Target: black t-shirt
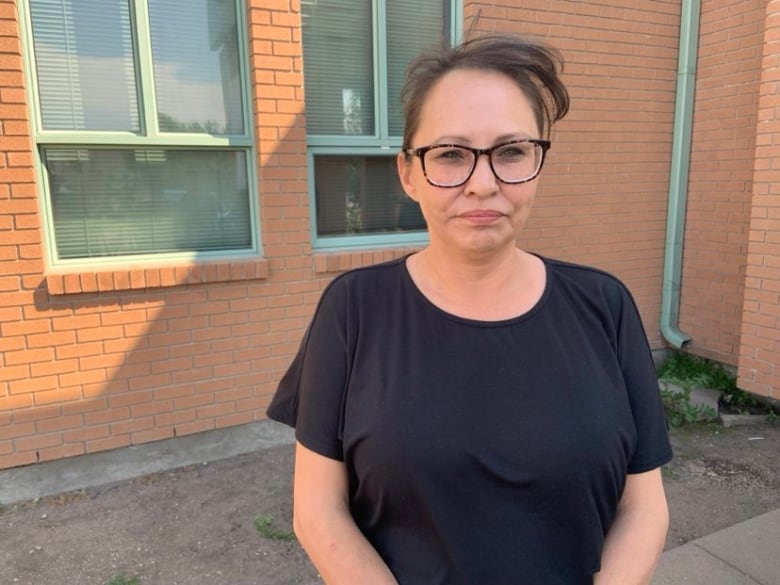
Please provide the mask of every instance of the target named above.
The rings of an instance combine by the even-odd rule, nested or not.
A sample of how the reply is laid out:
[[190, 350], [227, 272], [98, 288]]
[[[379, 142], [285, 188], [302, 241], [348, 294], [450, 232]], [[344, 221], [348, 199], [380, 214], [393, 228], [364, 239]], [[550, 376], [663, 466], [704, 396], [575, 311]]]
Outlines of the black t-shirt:
[[267, 415], [296, 428], [296, 439], [311, 450], [345, 463], [349, 479], [349, 500], [354, 520], [402, 585], [592, 585], [592, 574], [599, 570], [603, 540], [613, 520], [628, 474], [651, 470], [669, 461], [672, 455], [652, 357], [636, 307], [626, 288], [616, 278], [595, 269], [544, 259], [547, 277], [544, 295], [530, 311], [513, 319], [486, 322], [457, 317], [436, 307], [414, 286], [403, 259], [347, 272], [333, 280], [324, 293], [298, 353], [279, 385]]

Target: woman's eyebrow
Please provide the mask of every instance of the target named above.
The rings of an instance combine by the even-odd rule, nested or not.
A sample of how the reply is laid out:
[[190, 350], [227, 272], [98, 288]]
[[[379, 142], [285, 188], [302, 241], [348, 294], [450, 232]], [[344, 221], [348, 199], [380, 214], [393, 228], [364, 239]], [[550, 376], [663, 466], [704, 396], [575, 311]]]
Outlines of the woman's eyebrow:
[[[434, 140], [431, 144], [457, 144], [471, 146], [473, 141], [465, 136], [447, 135], [443, 135]], [[530, 135], [524, 132], [517, 132], [515, 133], [509, 133], [501, 135], [493, 139], [491, 145], [495, 145], [515, 140], [525, 140], [533, 138]]]

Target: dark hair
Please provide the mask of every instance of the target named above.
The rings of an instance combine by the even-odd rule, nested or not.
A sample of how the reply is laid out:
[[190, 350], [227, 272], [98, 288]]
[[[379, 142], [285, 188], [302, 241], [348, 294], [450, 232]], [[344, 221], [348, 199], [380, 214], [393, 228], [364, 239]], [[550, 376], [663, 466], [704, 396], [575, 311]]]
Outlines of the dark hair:
[[401, 99], [404, 109], [405, 124], [403, 148], [411, 148], [411, 139], [419, 125], [421, 112], [429, 91], [445, 74], [458, 69], [471, 69], [483, 71], [494, 71], [506, 75], [518, 85], [531, 103], [540, 131], [549, 135], [553, 124], [564, 117], [568, 111], [570, 102], [568, 92], [559, 75], [563, 67], [563, 59], [555, 49], [534, 40], [507, 35], [490, 35], [471, 38], [454, 47], [444, 44], [423, 53], [410, 63], [406, 80], [401, 91]]

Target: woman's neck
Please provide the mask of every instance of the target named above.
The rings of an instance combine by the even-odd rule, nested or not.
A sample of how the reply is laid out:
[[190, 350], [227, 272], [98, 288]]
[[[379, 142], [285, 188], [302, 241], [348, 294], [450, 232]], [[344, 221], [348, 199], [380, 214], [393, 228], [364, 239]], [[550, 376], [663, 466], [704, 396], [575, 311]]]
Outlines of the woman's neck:
[[501, 320], [524, 314], [537, 303], [543, 292], [546, 280], [544, 265], [540, 259], [513, 246], [512, 248], [485, 258], [459, 257], [440, 252], [436, 247], [429, 247], [410, 257], [407, 262], [409, 273], [420, 291], [432, 302], [443, 310], [464, 317], [482, 320]]

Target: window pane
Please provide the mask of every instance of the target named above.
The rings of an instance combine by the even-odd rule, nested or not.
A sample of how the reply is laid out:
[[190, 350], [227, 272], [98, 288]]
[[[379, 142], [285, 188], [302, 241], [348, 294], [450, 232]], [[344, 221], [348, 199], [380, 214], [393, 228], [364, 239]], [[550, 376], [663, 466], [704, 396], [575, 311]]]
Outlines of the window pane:
[[130, 14], [128, 0], [30, 0], [30, 6], [40, 106], [43, 128], [47, 130], [72, 130], [139, 131], [139, 119]]
[[451, 0], [392, 0], [387, 3], [387, 46], [388, 90], [388, 126], [390, 136], [399, 136], [403, 135], [404, 121], [399, 96], [409, 62], [422, 50], [450, 37], [450, 10]]
[[371, 2], [364, 0], [301, 0], [302, 28], [308, 134], [325, 135], [375, 135], [375, 130]]
[[140, 149], [85, 149], [45, 148], [44, 155], [48, 171], [57, 251], [60, 258], [81, 258], [166, 252], [247, 249], [251, 247], [250, 214], [248, 199], [246, 152], [237, 150], [223, 151]]
[[160, 132], [205, 132], [213, 134], [244, 134], [236, 13], [234, 0], [148, 0], [155, 81], [155, 88]]
[[404, 193], [397, 175], [395, 157], [377, 156], [366, 157], [334, 156], [315, 156], [315, 184], [317, 219], [317, 232], [319, 236], [361, 234], [387, 232], [421, 231], [425, 229], [425, 224], [417, 204]]

